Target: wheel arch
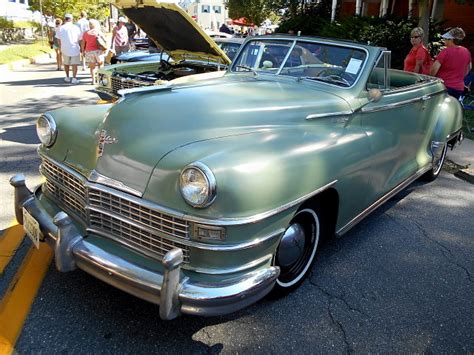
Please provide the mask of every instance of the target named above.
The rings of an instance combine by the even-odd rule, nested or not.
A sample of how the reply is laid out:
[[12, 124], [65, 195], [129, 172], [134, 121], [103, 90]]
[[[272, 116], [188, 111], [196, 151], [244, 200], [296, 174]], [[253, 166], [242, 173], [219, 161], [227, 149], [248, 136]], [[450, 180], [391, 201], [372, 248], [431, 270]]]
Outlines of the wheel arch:
[[324, 223], [322, 224], [324, 228], [323, 235], [328, 237], [332, 237], [335, 233], [339, 210], [339, 192], [333, 187], [331, 187], [310, 198], [301, 204], [297, 212], [306, 208], [309, 208], [313, 210], [317, 210], [319, 214], [321, 214], [320, 218], [324, 219]]

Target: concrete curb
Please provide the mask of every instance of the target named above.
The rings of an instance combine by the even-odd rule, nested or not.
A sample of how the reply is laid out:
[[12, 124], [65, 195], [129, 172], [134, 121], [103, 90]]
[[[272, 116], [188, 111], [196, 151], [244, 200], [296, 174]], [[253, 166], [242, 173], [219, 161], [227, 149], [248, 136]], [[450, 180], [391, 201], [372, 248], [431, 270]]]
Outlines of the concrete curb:
[[24, 59], [5, 64], [0, 65], [0, 73], [10, 71], [14, 71], [18, 70], [27, 65], [32, 64], [38, 64], [48, 62], [53, 56], [54, 52], [52, 51], [50, 52], [38, 55], [28, 59]]

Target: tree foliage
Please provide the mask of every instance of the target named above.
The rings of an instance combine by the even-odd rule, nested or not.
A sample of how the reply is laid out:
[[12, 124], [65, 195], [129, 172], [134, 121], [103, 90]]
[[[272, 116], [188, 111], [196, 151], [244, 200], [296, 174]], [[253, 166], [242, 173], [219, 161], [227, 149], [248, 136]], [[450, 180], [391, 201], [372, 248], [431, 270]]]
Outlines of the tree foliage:
[[257, 25], [260, 25], [264, 20], [270, 16], [274, 7], [271, 0], [228, 0], [226, 4], [229, 11], [229, 17], [235, 19], [243, 17], [247, 19], [248, 21]]
[[[84, 10], [88, 13], [88, 17], [100, 20], [102, 20], [109, 16], [109, 1], [105, 0], [42, 0], [42, 11], [44, 15], [49, 16], [63, 18], [64, 14], [71, 13], [75, 18], [79, 18], [80, 11]], [[30, 9], [34, 11], [40, 11], [40, 0], [30, 0]]]

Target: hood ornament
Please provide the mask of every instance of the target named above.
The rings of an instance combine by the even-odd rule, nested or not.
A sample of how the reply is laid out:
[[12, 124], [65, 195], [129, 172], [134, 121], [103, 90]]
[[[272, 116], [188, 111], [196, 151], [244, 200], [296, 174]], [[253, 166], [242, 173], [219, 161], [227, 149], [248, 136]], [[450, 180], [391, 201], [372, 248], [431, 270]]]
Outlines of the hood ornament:
[[118, 139], [110, 135], [107, 135], [107, 131], [103, 129], [100, 132], [99, 136], [97, 152], [98, 153], [98, 157], [101, 157], [103, 154], [105, 146], [105, 144], [113, 144], [118, 143]]

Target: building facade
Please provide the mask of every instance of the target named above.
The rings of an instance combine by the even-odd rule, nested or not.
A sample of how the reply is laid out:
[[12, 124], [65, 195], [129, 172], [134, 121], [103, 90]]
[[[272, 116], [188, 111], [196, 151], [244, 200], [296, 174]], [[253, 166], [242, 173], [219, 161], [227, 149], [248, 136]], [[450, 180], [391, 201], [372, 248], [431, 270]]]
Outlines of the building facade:
[[32, 11], [29, 10], [29, 4], [28, 0], [0, 0], [0, 17], [4, 17], [9, 20], [18, 21], [29, 21], [34, 20]]
[[228, 12], [226, 8], [223, 0], [198, 0], [189, 4], [186, 9], [187, 13], [204, 29], [218, 31], [220, 27], [225, 21], [228, 17]]

